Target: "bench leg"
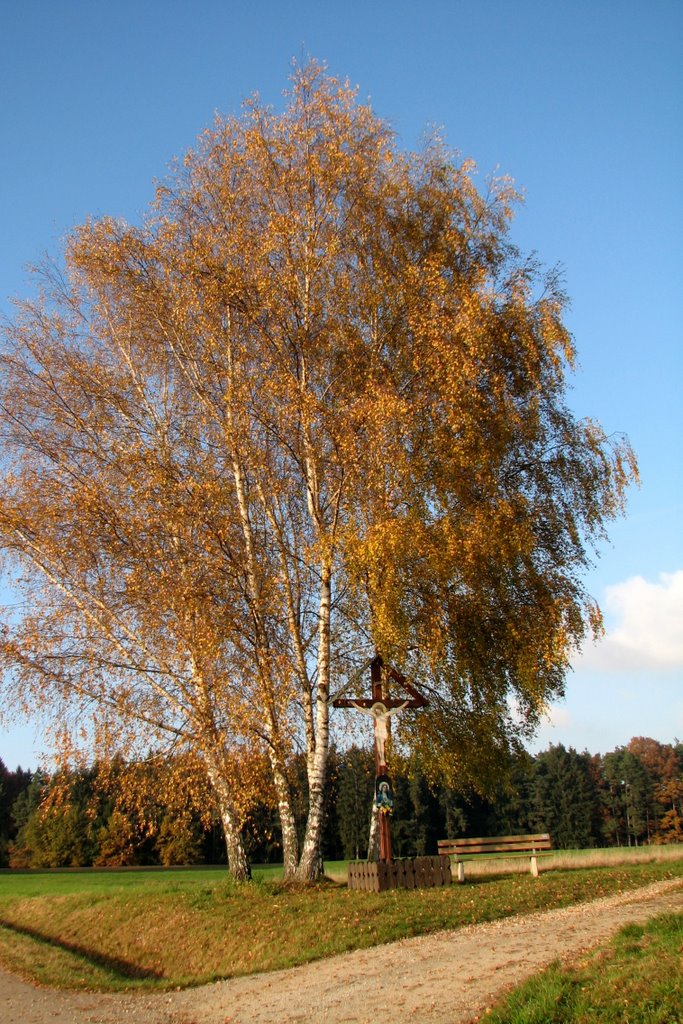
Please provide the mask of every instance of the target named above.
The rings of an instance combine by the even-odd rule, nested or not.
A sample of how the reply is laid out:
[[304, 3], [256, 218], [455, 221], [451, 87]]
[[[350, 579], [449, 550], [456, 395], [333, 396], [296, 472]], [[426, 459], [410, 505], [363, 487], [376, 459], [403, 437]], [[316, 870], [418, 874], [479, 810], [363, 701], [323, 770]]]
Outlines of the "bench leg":
[[459, 883], [464, 883], [465, 879], [464, 864], [462, 861], [457, 861], [457, 875]]
[[537, 861], [537, 857], [533, 854], [530, 859], [530, 868], [532, 876], [537, 877], [539, 876]]

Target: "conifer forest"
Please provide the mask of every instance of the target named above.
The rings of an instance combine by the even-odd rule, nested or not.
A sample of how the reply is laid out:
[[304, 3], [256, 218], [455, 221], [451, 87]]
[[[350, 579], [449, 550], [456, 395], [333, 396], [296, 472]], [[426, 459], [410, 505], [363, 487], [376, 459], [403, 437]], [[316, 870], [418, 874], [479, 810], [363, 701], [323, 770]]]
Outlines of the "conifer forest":
[[[537, 754], [519, 753], [487, 797], [457, 793], [441, 784], [431, 785], [416, 767], [397, 764], [394, 771], [393, 843], [396, 857], [435, 854], [437, 839], [447, 836], [512, 834], [520, 832], [549, 831], [556, 849], [646, 845], [683, 842], [683, 745], [639, 737], [605, 754], [580, 753], [559, 743]], [[192, 777], [197, 768], [190, 763], [181, 766], [152, 758], [145, 762], [119, 761], [60, 771], [51, 776], [40, 770], [9, 769], [0, 758], [0, 867], [23, 868], [202, 864], [226, 860], [219, 813], [208, 790], [203, 796]], [[373, 751], [354, 745], [343, 751], [333, 748], [326, 798], [322, 849], [325, 860], [366, 858], [374, 782]], [[263, 765], [263, 788], [246, 811], [245, 844], [253, 864], [282, 862], [282, 844], [275, 796]], [[288, 766], [296, 791], [302, 794], [301, 807], [296, 807], [298, 828], [305, 828], [305, 758], [294, 756]], [[188, 784], [178, 787], [177, 778], [185, 778]], [[248, 771], [258, 772], [258, 765], [249, 764]]]

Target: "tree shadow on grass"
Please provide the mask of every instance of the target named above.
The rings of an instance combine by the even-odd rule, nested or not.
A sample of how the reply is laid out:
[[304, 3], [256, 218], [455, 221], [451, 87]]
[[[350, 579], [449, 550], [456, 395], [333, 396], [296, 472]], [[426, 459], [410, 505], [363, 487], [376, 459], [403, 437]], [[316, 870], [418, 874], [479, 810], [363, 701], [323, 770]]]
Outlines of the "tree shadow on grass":
[[93, 965], [107, 970], [117, 977], [124, 980], [141, 979], [160, 979], [164, 977], [163, 972], [143, 967], [120, 958], [110, 956], [77, 944], [68, 942], [54, 937], [27, 926], [15, 924], [0, 917], [0, 927], [16, 934], [26, 936], [43, 945], [68, 952]]

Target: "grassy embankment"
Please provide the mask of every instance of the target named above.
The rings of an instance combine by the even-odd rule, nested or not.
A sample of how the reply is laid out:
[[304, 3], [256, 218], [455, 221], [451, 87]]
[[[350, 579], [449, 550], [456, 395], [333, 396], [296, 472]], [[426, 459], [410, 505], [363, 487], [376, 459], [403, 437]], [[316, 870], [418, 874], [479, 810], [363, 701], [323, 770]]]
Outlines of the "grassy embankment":
[[590, 951], [574, 964], [566, 967], [556, 964], [532, 978], [486, 1013], [487, 1024], [624, 1024], [676, 1024], [683, 1019], [683, 973], [680, 969], [683, 940], [683, 915], [665, 914], [643, 925], [631, 924], [624, 927], [610, 943]]
[[[582, 859], [572, 857], [573, 869], [545, 870], [537, 880], [526, 873], [473, 877], [469, 885], [414, 891], [396, 890], [378, 894], [352, 891], [332, 880], [305, 892], [282, 887], [273, 869], [259, 873], [251, 885], [231, 885], [223, 868], [161, 871], [0, 873], [0, 963], [6, 968], [47, 986], [112, 990], [127, 988], [168, 988], [198, 984], [224, 977], [283, 968], [355, 948], [362, 948], [406, 937], [580, 902], [642, 886], [662, 878], [683, 877], [683, 846], [673, 850], [647, 850], [650, 863], [634, 863], [636, 851], [621, 851], [621, 865], [611, 856], [609, 866], [578, 867]], [[336, 875], [343, 865], [329, 865]]]

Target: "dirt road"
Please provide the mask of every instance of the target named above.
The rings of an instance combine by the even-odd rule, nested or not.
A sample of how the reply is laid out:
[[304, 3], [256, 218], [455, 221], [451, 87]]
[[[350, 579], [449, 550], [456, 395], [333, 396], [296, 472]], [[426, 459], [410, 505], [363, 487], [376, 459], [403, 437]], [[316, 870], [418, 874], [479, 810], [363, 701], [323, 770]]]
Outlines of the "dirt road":
[[670, 880], [584, 905], [450, 931], [342, 955], [294, 969], [229, 980], [190, 990], [145, 996], [63, 992], [36, 988], [0, 971], [0, 1017], [4, 1024], [379, 1024], [469, 1024], [507, 987], [513, 986], [557, 958], [572, 958], [582, 949], [602, 941], [627, 922], [641, 922], [664, 911], [683, 911], [683, 881]]

